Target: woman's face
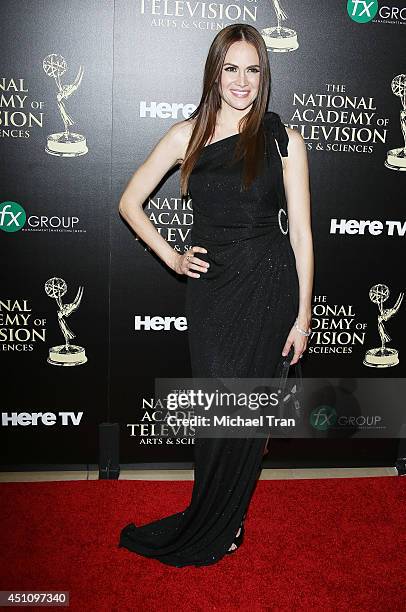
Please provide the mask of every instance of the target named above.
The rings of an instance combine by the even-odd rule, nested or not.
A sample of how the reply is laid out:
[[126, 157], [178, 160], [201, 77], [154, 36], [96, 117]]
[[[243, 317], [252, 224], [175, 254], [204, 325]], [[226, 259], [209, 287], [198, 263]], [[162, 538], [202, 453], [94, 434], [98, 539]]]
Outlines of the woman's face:
[[224, 102], [237, 110], [244, 110], [252, 104], [258, 93], [259, 88], [260, 70], [258, 54], [254, 46], [244, 41], [238, 41], [229, 46], [222, 69], [220, 81], [220, 94]]

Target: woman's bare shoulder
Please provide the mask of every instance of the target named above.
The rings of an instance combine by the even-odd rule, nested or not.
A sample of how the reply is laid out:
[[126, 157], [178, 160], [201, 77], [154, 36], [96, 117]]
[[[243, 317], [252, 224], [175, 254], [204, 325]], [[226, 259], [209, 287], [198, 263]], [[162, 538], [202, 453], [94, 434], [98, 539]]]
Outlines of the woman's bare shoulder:
[[299, 131], [295, 128], [284, 126], [290, 140], [296, 144], [304, 142], [304, 140], [302, 136]]
[[180, 121], [173, 124], [169, 129], [167, 133], [167, 137], [170, 138], [171, 142], [176, 150], [179, 152], [179, 158], [183, 160], [195, 123], [195, 119], [189, 119]]
[[287, 133], [289, 139], [289, 143], [288, 147], [290, 151], [296, 152], [305, 150], [306, 148], [305, 142], [301, 134], [297, 129], [284, 126]]
[[289, 169], [289, 174], [296, 178], [297, 178], [299, 169], [302, 168], [307, 174], [308, 172], [307, 147], [304, 139], [301, 134], [297, 129], [284, 126], [289, 138], [288, 147], [288, 156], [284, 160], [283, 164], [284, 170]]

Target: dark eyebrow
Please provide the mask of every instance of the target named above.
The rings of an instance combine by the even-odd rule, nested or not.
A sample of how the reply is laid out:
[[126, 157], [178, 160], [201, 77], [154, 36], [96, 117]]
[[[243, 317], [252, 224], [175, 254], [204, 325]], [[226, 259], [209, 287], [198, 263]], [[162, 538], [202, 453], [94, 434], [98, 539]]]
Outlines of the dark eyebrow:
[[[224, 65], [228, 65], [236, 67], [238, 67], [238, 66], [229, 62], [225, 63], [224, 64]], [[255, 67], [259, 68], [261, 67], [257, 64], [254, 65], [248, 66], [246, 67], [248, 68]]]

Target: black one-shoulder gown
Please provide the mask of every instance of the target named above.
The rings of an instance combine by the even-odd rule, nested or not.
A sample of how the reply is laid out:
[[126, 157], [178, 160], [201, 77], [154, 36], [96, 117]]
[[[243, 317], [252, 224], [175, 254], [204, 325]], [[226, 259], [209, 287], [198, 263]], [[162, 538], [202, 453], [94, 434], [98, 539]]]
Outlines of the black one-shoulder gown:
[[[294, 254], [289, 239], [281, 155], [287, 157], [288, 134], [278, 115], [270, 111], [263, 116], [266, 139], [265, 163], [262, 171], [247, 191], [240, 191], [243, 161], [228, 165], [238, 138], [237, 134], [205, 146], [189, 180], [189, 192], [192, 198], [194, 216], [191, 245], [206, 247], [208, 254], [198, 253], [198, 257], [211, 263], [209, 269], [198, 278], [187, 277], [186, 310], [193, 377], [272, 378], [282, 357], [282, 350], [297, 315], [299, 302], [299, 286]], [[177, 567], [209, 565], [221, 559], [230, 547], [247, 510], [261, 465], [265, 443], [265, 438], [197, 438], [194, 445], [194, 485], [189, 506], [183, 511], [142, 526], [131, 523], [121, 530], [119, 545], [137, 553]]]

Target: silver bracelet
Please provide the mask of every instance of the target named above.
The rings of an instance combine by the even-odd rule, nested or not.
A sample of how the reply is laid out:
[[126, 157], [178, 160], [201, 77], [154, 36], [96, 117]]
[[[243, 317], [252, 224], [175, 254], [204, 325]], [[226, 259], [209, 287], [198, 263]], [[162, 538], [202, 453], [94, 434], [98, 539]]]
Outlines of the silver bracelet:
[[296, 318], [295, 325], [296, 329], [303, 335], [306, 336], [310, 336], [311, 334], [311, 327], [309, 327], [309, 331], [307, 332], [299, 327], [297, 323], [297, 319]]

